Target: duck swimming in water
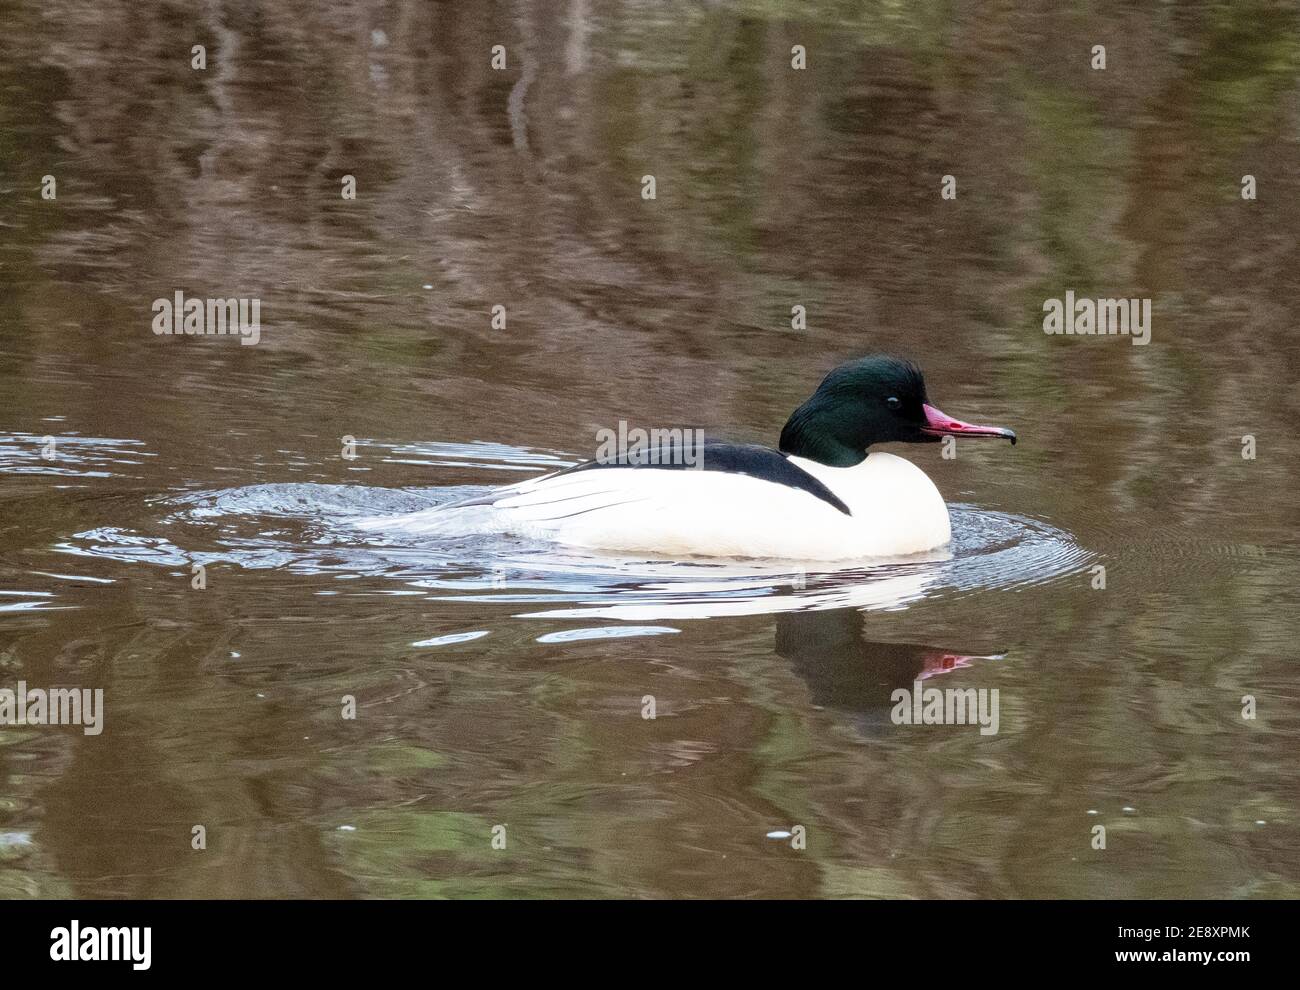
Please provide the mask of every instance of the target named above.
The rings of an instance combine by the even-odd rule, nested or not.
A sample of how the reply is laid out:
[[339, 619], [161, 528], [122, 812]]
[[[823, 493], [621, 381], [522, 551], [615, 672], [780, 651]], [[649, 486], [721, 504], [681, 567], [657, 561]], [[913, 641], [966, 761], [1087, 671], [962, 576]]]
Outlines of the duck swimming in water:
[[922, 470], [900, 456], [868, 449], [886, 442], [933, 443], [946, 436], [1002, 438], [1017, 442], [1011, 429], [965, 423], [948, 416], [929, 403], [922, 371], [908, 361], [877, 354], [844, 364], [829, 373], [811, 397], [792, 413], [781, 434], [779, 448], [708, 442], [686, 459], [669, 451], [625, 451], [618, 458], [589, 462], [474, 497], [402, 516], [363, 521], [362, 528], [420, 534], [504, 533], [586, 548], [676, 557], [704, 556], [825, 561], [901, 556], [937, 549], [951, 540], [949, 514], [940, 493]]

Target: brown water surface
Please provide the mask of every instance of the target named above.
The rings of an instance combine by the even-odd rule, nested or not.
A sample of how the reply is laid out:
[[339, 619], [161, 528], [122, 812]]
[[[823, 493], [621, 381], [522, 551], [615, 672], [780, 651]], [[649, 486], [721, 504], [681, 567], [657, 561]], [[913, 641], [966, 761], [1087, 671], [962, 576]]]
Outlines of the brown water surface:
[[[103, 688], [104, 728], [0, 726], [0, 897], [449, 896], [1300, 897], [1297, 450], [1300, 415], [1300, 17], [1287, 3], [1027, 5], [813, 2], [311, 3], [0, 0], [0, 686]], [[744, 441], [774, 442], [785, 418], [837, 361], [882, 349], [915, 358], [948, 414], [1015, 427], [1021, 443], [893, 448], [927, 471], [953, 506], [954, 547], [934, 559], [836, 570], [599, 558], [508, 540], [378, 539], [351, 526], [357, 517], [420, 507], [591, 456], [599, 428], [685, 426]], [[1152, 342], [1043, 334], [1043, 301], [1065, 294], [1152, 299]], [[261, 299], [260, 342], [152, 334], [152, 301], [175, 294]], [[890, 695], [922, 683], [1000, 691], [1000, 728], [893, 725]], [[794, 44], [807, 46], [808, 69], [790, 69]], [[1089, 67], [1092, 45], [1106, 44], [1107, 68]]]

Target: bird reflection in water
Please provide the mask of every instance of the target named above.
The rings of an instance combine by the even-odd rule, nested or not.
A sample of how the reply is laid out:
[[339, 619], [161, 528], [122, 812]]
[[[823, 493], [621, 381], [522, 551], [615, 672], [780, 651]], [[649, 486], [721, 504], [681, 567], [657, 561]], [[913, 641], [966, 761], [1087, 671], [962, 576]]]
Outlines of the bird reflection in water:
[[915, 682], [1001, 658], [1004, 653], [978, 654], [911, 643], [868, 641], [864, 635], [865, 615], [855, 608], [792, 612], [777, 615], [776, 653], [791, 662], [796, 673], [807, 684], [813, 705], [855, 714], [863, 731], [890, 726], [891, 694], [899, 688], [911, 689]]

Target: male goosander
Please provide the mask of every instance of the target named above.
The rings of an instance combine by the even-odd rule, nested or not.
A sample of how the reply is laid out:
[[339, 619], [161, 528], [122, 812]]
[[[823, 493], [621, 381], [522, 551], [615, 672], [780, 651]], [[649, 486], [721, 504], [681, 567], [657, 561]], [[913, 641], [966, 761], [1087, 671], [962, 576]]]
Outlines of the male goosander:
[[884, 442], [931, 443], [945, 436], [1017, 438], [1011, 430], [956, 421], [928, 403], [924, 379], [915, 364], [878, 354], [844, 364], [829, 373], [812, 396], [792, 414], [781, 433], [779, 451], [760, 446], [707, 442], [686, 464], [632, 450], [609, 463], [594, 461], [428, 510], [360, 523], [365, 528], [428, 534], [503, 533], [594, 549], [672, 556], [706, 556], [823, 561], [900, 556], [936, 549], [951, 540], [949, 513], [938, 490], [922, 470], [896, 455], [867, 449]]

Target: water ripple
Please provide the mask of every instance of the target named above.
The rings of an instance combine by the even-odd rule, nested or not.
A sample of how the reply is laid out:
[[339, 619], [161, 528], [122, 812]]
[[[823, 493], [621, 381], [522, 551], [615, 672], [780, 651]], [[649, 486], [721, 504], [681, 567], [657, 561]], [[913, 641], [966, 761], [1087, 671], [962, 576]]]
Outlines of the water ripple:
[[[530, 618], [604, 618], [627, 622], [842, 608], [899, 609], [920, 599], [1040, 585], [1082, 571], [1095, 559], [1066, 532], [1041, 520], [960, 503], [950, 506], [954, 539], [950, 546], [900, 562], [836, 567], [822, 562], [688, 561], [645, 559], [534, 543], [511, 537], [478, 535], [457, 537], [359, 532], [351, 523], [358, 517], [404, 513], [484, 491], [480, 485], [394, 490], [360, 485], [259, 484], [255, 486], [154, 496], [159, 532], [145, 533], [107, 526], [80, 532], [56, 547], [69, 554], [168, 567], [226, 564], [254, 570], [279, 569], [292, 574], [401, 582], [407, 594], [429, 600], [512, 606]], [[484, 444], [418, 448], [443, 463], [474, 461], [481, 467], [535, 467], [564, 463], [559, 456]]]

